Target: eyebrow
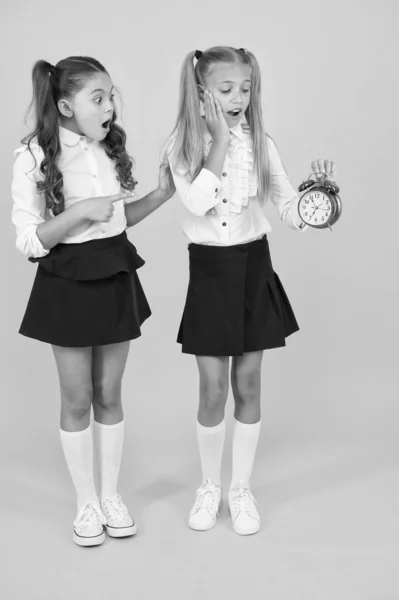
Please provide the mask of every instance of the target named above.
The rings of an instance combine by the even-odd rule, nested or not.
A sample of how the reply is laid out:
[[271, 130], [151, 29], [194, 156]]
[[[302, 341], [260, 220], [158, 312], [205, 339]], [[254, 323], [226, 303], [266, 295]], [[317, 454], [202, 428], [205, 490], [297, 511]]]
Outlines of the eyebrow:
[[[230, 81], [222, 81], [224, 82], [220, 82], [219, 85], [225, 84], [228, 83], [234, 84], [236, 82]], [[247, 82], [251, 83], [251, 80], [247, 79], [248, 80], [244, 80], [243, 83]]]
[[[91, 95], [97, 92], [101, 92], [106, 93], [104, 89], [98, 88], [100, 89], [96, 89], [90, 93], [92, 94]], [[114, 86], [113, 86], [110, 91], [112, 92], [114, 90]]]

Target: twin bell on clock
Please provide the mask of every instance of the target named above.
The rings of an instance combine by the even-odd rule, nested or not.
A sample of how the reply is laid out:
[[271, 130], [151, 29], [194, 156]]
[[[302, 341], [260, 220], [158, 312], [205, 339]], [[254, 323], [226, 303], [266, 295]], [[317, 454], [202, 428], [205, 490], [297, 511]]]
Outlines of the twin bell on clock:
[[312, 173], [307, 180], [301, 183], [298, 188], [298, 192], [304, 192], [300, 198], [298, 204], [298, 213], [303, 223], [317, 229], [331, 228], [337, 221], [341, 215], [342, 205], [339, 195], [339, 187], [331, 180], [327, 174], [321, 173]]

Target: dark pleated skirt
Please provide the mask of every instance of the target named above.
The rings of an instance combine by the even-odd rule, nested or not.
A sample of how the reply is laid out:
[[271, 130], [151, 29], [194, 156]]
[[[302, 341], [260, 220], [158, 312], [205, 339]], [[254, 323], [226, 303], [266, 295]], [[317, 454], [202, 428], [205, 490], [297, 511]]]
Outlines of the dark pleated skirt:
[[135, 339], [141, 335], [140, 326], [152, 314], [136, 272], [144, 264], [144, 260], [138, 255], [136, 249], [124, 232], [118, 236], [94, 240], [78, 244], [58, 244], [43, 258], [28, 259], [39, 264], [25, 314], [19, 331], [22, 335], [55, 345], [69, 347], [85, 347], [105, 345]]
[[182, 352], [199, 356], [238, 356], [244, 353], [269, 349], [285, 346], [286, 337], [299, 330], [294, 313], [279, 277], [273, 270], [267, 237], [241, 245], [223, 247], [193, 244], [189, 245], [190, 276], [187, 297], [178, 335], [177, 341], [182, 344]]

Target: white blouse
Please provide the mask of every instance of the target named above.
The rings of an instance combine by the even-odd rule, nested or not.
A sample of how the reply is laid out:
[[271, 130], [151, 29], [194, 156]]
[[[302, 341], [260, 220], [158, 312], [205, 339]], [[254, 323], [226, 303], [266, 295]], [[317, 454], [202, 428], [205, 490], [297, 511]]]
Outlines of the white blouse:
[[[121, 192], [121, 186], [118, 180], [113, 161], [108, 157], [99, 142], [90, 140], [84, 136], [80, 136], [60, 126], [61, 155], [58, 163], [63, 176], [63, 192], [65, 200], [65, 209], [86, 198], [112, 195]], [[12, 191], [13, 202], [12, 219], [17, 232], [16, 247], [28, 257], [42, 257], [49, 253], [42, 245], [36, 233], [39, 224], [54, 217], [51, 211], [47, 210], [44, 195], [37, 192], [36, 182], [44, 177], [39, 169], [44, 153], [37, 143], [31, 142], [33, 157], [26, 145], [16, 151], [16, 159], [13, 170]], [[61, 242], [65, 243], [80, 243], [95, 239], [115, 236], [123, 232], [127, 227], [124, 207], [125, 203], [122, 199], [114, 204], [114, 212], [110, 222], [103, 223], [86, 220], [74, 227]]]
[[[264, 203], [258, 198], [256, 175], [253, 170], [253, 145], [248, 124], [244, 117], [236, 126], [230, 129], [230, 139], [223, 168], [221, 180], [204, 167], [191, 183], [186, 177], [184, 171], [176, 163], [172, 150], [169, 157], [172, 174], [177, 191], [184, 205], [182, 227], [186, 242], [209, 245], [235, 245], [252, 241], [260, 238], [271, 231], [271, 226], [264, 213]], [[271, 138], [267, 136], [267, 144], [270, 168], [270, 185], [269, 196], [283, 221], [295, 230], [302, 230], [306, 227], [299, 217], [297, 209], [298, 196], [291, 183], [284, 168], [275, 145]], [[209, 154], [212, 138], [204, 122], [204, 147], [205, 157]]]

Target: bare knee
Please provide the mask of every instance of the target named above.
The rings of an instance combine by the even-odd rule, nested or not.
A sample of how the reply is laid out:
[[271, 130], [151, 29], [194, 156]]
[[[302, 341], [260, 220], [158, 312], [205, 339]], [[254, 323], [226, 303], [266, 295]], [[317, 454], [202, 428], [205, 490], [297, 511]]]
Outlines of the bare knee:
[[86, 385], [81, 385], [77, 387], [61, 386], [62, 411], [70, 418], [77, 422], [85, 419], [90, 411], [93, 394], [92, 386], [88, 384]]
[[211, 411], [218, 411], [223, 410], [227, 399], [228, 389], [228, 382], [223, 378], [202, 378], [200, 385], [200, 389], [201, 403], [204, 409]]
[[255, 403], [259, 401], [260, 391], [260, 370], [242, 371], [232, 371], [232, 386], [235, 402], [242, 405], [246, 405]]
[[93, 382], [93, 404], [99, 409], [111, 411], [119, 407], [121, 403], [121, 381], [111, 381], [104, 379]]

